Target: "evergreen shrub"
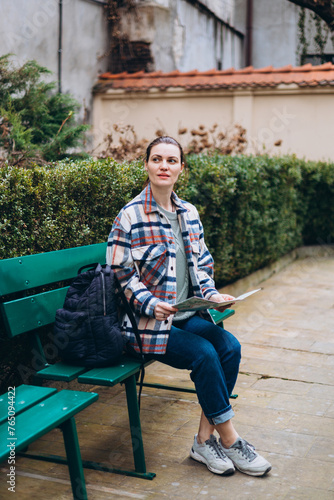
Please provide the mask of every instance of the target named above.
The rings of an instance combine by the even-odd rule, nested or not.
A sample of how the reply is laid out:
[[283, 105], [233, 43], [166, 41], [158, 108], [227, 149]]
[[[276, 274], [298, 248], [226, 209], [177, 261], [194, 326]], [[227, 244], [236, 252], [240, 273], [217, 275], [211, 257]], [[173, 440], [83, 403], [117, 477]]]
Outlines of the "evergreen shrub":
[[291, 158], [270, 158], [266, 156], [218, 156], [208, 157], [199, 155], [190, 157], [188, 161], [189, 167], [189, 184], [183, 188], [184, 196], [195, 204], [199, 210], [205, 231], [206, 242], [212, 253], [215, 261], [215, 278], [218, 284], [222, 285], [242, 277], [276, 260], [284, 254], [302, 244], [303, 218], [300, 211], [304, 213], [300, 204], [299, 187], [302, 177], [302, 164]]
[[303, 228], [302, 236], [304, 245], [319, 244], [333, 244], [334, 240], [334, 164], [322, 162], [305, 162], [303, 165], [303, 171], [302, 180], [299, 187], [299, 196], [303, 203]]
[[62, 161], [54, 165], [25, 169], [7, 166], [0, 169], [0, 211], [2, 215], [0, 222], [0, 258], [7, 258], [21, 255], [37, 253], [90, 244], [106, 240], [113, 220], [122, 206], [134, 196], [142, 187], [145, 177], [144, 171], [138, 162], [120, 164], [111, 159], [103, 160]]
[[[43, 82], [43, 78], [53, 74], [46, 68], [38, 65], [36, 61], [28, 61], [21, 66], [16, 66], [9, 54], [0, 57], [0, 165], [6, 157], [11, 165], [28, 166], [35, 160], [43, 163], [62, 159], [69, 149], [81, 146], [85, 139], [85, 132], [90, 126], [75, 123], [75, 115], [80, 106], [70, 95], [56, 92], [56, 82]], [[82, 157], [88, 154], [80, 153]]]
[[[204, 227], [206, 242], [215, 259], [215, 278], [218, 286], [222, 286], [275, 261], [286, 253], [300, 245], [331, 243], [334, 237], [334, 164], [308, 162], [292, 157], [270, 158], [266, 156], [217, 156], [194, 155], [188, 157], [188, 170], [181, 176], [176, 189], [179, 196], [191, 202], [198, 208]], [[51, 165], [42, 166], [34, 165], [27, 169], [7, 165], [0, 168], [0, 259], [84, 245], [106, 241], [114, 218], [122, 207], [142, 190], [146, 175], [141, 162], [119, 163], [111, 159], [97, 160], [90, 159], [79, 161], [64, 161]], [[28, 367], [31, 360], [28, 338], [7, 339], [0, 325], [1, 348], [0, 353], [0, 385], [3, 392], [9, 384], [22, 383], [17, 371], [17, 365], [24, 362]]]
[[[334, 236], [334, 165], [329, 163], [306, 162], [293, 156], [271, 158], [267, 156], [223, 156], [218, 154], [213, 156], [199, 155], [189, 155], [187, 173], [181, 176], [177, 188], [178, 195], [193, 203], [198, 209], [204, 226], [206, 242], [215, 259], [215, 276], [218, 286], [234, 281], [274, 261], [291, 250], [302, 244], [316, 244], [331, 242]], [[140, 161], [119, 163], [109, 158], [104, 160], [65, 161], [40, 167], [36, 165], [27, 169], [5, 166], [0, 169], [0, 258], [5, 258], [90, 244], [106, 240], [115, 217], [124, 204], [141, 191], [146, 175]]]
[[302, 160], [292, 156], [277, 157], [259, 156], [211, 156], [193, 155], [188, 158], [188, 183], [182, 185], [180, 194], [197, 206], [204, 226], [206, 242], [213, 255], [215, 262], [215, 278], [218, 285], [224, 285], [243, 277], [275, 261], [288, 252], [301, 245], [332, 244], [334, 237], [334, 164]]

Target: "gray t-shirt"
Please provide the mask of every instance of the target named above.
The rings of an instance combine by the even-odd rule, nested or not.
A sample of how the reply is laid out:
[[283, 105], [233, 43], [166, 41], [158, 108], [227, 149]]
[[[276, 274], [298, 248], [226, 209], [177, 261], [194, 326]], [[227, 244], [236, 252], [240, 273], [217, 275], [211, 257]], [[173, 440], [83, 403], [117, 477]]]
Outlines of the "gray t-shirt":
[[[184, 243], [181, 230], [176, 212], [170, 212], [159, 205], [159, 209], [167, 218], [171, 225], [175, 241], [176, 251], [176, 276], [177, 298], [177, 302], [180, 302], [188, 298], [189, 288], [189, 274], [186, 255], [184, 248]], [[194, 315], [195, 311], [184, 311], [175, 313], [174, 320], [175, 322], [184, 320]]]

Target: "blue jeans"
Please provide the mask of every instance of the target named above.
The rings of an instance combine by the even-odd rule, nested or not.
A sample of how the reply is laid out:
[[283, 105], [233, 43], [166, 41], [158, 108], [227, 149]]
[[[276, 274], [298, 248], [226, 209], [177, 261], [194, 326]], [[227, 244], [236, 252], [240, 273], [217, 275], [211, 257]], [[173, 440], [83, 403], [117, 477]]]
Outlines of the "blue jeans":
[[200, 406], [209, 422], [213, 425], [225, 422], [235, 415], [229, 401], [229, 397], [233, 390], [238, 374], [241, 355], [241, 346], [237, 339], [231, 334], [219, 326], [214, 324], [196, 315], [171, 327], [166, 353], [145, 355], [145, 360], [154, 359], [173, 367], [180, 369], [186, 369], [191, 371], [190, 377], [194, 382]]

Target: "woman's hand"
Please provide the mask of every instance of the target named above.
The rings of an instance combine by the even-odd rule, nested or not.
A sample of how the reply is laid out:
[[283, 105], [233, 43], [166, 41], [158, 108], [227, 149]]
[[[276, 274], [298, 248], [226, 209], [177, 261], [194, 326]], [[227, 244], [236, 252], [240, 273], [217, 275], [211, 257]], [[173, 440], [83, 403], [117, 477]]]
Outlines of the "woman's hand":
[[[221, 302], [230, 301], [235, 299], [236, 298], [232, 296], [227, 294], [213, 294], [209, 299], [210, 301], [217, 302]], [[234, 303], [219, 307], [219, 306], [213, 307], [213, 309], [215, 309], [219, 311], [220, 312], [222, 312], [233, 305], [233, 304]]]
[[163, 321], [167, 319], [171, 314], [175, 314], [178, 310], [169, 304], [169, 303], [161, 301], [155, 307], [154, 312], [155, 318], [159, 321]]

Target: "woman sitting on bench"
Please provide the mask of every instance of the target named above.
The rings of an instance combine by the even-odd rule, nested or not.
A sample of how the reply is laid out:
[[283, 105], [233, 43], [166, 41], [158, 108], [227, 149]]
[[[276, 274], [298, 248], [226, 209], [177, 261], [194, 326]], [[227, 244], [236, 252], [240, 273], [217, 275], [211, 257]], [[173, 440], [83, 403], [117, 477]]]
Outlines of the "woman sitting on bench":
[[[205, 244], [202, 225], [197, 210], [193, 205], [178, 198], [172, 189], [184, 167], [184, 156], [180, 144], [171, 137], [158, 137], [147, 147], [145, 166], [150, 181], [143, 191], [123, 208], [115, 220], [108, 241], [107, 262], [114, 269], [136, 318], [146, 360], [154, 359], [176, 368], [190, 370], [202, 411], [198, 433], [195, 437], [190, 454], [192, 458], [207, 465], [209, 471], [223, 475], [232, 474], [236, 468], [249, 475], [262, 476], [271, 470], [271, 464], [256, 452], [253, 446], [239, 436], [232, 423], [233, 412], [229, 399], [238, 375], [240, 359], [240, 344], [234, 336], [213, 322], [207, 310], [199, 312], [189, 311], [179, 312], [173, 305], [193, 295], [217, 302], [235, 299], [229, 295], [221, 295], [215, 287], [213, 276], [213, 260]], [[121, 323], [127, 340], [127, 350], [132, 353], [140, 351], [128, 317], [124, 316]], [[219, 441], [213, 434], [215, 428], [219, 435]]]

